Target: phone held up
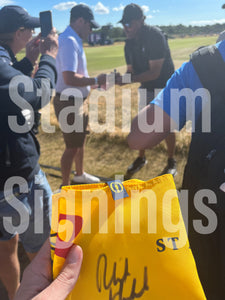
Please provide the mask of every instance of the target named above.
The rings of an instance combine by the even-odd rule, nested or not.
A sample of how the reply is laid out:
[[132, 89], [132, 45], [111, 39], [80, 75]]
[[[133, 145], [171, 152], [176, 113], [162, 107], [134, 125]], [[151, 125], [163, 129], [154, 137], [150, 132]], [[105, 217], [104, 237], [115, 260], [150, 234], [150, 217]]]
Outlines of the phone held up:
[[49, 11], [43, 11], [39, 13], [40, 20], [41, 32], [41, 37], [43, 38], [47, 37], [47, 36], [51, 31], [53, 27], [52, 20], [52, 13], [49, 9]]

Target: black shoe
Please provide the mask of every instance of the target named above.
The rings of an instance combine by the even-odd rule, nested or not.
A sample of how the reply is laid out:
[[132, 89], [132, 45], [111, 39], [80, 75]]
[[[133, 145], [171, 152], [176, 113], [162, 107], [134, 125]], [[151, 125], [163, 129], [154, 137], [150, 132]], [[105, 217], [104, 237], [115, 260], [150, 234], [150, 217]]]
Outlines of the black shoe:
[[129, 174], [133, 174], [140, 170], [146, 163], [147, 165], [147, 161], [145, 157], [137, 157], [137, 159], [128, 167], [127, 172]]
[[168, 161], [167, 165], [164, 169], [160, 175], [169, 174], [171, 174], [173, 177], [177, 175], [176, 164], [176, 160], [172, 158], [169, 158]]

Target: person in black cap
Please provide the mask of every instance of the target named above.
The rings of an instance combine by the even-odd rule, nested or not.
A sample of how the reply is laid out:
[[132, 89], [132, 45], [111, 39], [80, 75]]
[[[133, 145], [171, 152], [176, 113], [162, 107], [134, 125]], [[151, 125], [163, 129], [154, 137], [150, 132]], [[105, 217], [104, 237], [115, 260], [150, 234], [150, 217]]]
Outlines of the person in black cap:
[[[59, 37], [59, 51], [57, 57], [57, 62], [58, 78], [56, 86], [56, 95], [53, 101], [56, 115], [62, 131], [66, 148], [61, 159], [62, 185], [70, 185], [70, 174], [73, 162], [75, 162], [76, 168], [76, 173], [73, 179], [73, 183], [92, 183], [99, 182], [98, 178], [85, 172], [83, 168], [84, 143], [87, 132], [86, 128], [88, 124], [87, 100], [90, 90], [90, 86], [95, 85], [103, 85], [106, 81], [106, 75], [102, 74], [96, 77], [89, 77], [87, 69], [86, 59], [82, 40], [87, 38], [92, 29], [99, 27], [95, 20], [91, 10], [87, 5], [80, 4], [75, 6], [71, 9], [70, 20], [70, 24]], [[68, 124], [70, 127], [68, 131]]]
[[[124, 8], [122, 19], [119, 22], [123, 25], [127, 38], [125, 46], [125, 57], [127, 65], [127, 73], [131, 73], [131, 82], [140, 82], [141, 84], [139, 91], [140, 93], [140, 105], [143, 106], [152, 101], [157, 90], [155, 89], [162, 89], [174, 71], [174, 66], [171, 58], [170, 51], [165, 34], [158, 27], [149, 26], [144, 23], [145, 17], [141, 8], [138, 4], [131, 3]], [[174, 177], [177, 173], [176, 168], [176, 162], [174, 158], [175, 146], [175, 134], [171, 133], [166, 139], [166, 142], [168, 150], [168, 163], [167, 165], [161, 174], [171, 173]], [[128, 168], [125, 177], [127, 180], [136, 172], [142, 168], [147, 163], [144, 150], [140, 150], [137, 158]], [[122, 82], [122, 77], [117, 77], [116, 83], [121, 84]]]
[[[17, 251], [19, 237], [29, 258], [33, 258], [49, 235], [50, 227], [51, 201], [51, 189], [44, 174], [41, 170], [38, 162], [40, 153], [39, 145], [32, 129], [34, 111], [40, 109], [44, 103], [42, 97], [38, 96], [38, 92], [50, 94], [49, 90], [54, 87], [57, 73], [55, 65], [55, 59], [58, 49], [58, 37], [54, 28], [44, 41], [38, 36], [32, 39], [33, 29], [40, 26], [39, 18], [31, 17], [26, 10], [19, 6], [4, 6], [0, 11], [0, 98], [1, 102], [0, 119], [0, 242], [0, 277], [7, 290], [9, 299], [13, 299], [19, 285], [20, 273]], [[26, 55], [19, 63], [14, 55], [26, 47]], [[36, 74], [32, 79], [30, 75], [40, 54], [42, 54]], [[50, 101], [50, 96], [44, 99]]]
[[[0, 44], [1, 42], [0, 54], [3, 59], [4, 56], [7, 62], [7, 57], [14, 63], [18, 64], [16, 61], [15, 55], [23, 48], [24, 48], [31, 38], [35, 28], [40, 27], [40, 23], [38, 18], [31, 17], [23, 7], [17, 6], [12, 5], [3, 7], [0, 11]], [[28, 44], [26, 51], [26, 57], [19, 64], [23, 68], [30, 64], [30, 72], [38, 57], [39, 53], [39, 46], [35, 43], [39, 38], [37, 36], [36, 40], [32, 41], [32, 45]]]

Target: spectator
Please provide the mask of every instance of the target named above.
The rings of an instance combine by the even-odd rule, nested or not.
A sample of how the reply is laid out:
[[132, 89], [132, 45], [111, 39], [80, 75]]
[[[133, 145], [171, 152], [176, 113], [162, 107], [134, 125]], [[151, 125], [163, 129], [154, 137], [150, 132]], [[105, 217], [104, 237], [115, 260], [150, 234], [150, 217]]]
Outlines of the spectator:
[[[38, 142], [32, 130], [32, 111], [41, 109], [41, 97], [37, 97], [37, 91], [45, 88], [49, 89], [54, 87], [56, 76], [55, 59], [58, 49], [58, 38], [54, 29], [44, 41], [38, 36], [32, 40], [33, 28], [40, 27], [39, 18], [31, 17], [23, 7], [10, 5], [3, 7], [0, 11], [0, 96], [1, 100], [0, 123], [0, 245], [0, 278], [3, 282], [7, 290], [9, 298], [12, 300], [19, 285], [20, 272], [17, 251], [19, 238], [31, 260], [49, 235], [50, 227], [51, 199], [51, 190], [46, 178], [38, 163], [40, 151]], [[40, 53], [42, 54], [39, 65], [39, 69], [32, 80], [29, 76]], [[14, 56], [26, 46], [26, 56], [19, 63]], [[49, 88], [45, 82], [46, 87], [42, 86], [43, 79], [48, 79]]]
[[14, 300], [31, 300], [29, 299], [44, 300], [55, 299], [62, 300], [66, 299], [66, 298], [72, 290], [78, 278], [82, 262], [83, 257], [82, 250], [79, 246], [73, 245], [70, 250], [68, 254], [63, 268], [57, 278], [52, 282], [51, 262], [50, 251], [50, 244], [48, 239], [31, 263], [26, 269], [24, 273], [22, 281]]
[[[224, 40], [225, 38], [225, 30], [221, 32], [220, 33], [216, 42], [218, 43], [219, 42]], [[222, 7], [223, 10], [225, 8], [225, 4], [223, 4]]]
[[[85, 137], [87, 133], [88, 117], [87, 106], [88, 108], [87, 98], [90, 91], [90, 86], [95, 85], [101, 85], [106, 83], [106, 75], [102, 74], [97, 77], [89, 77], [88, 74], [85, 53], [83, 49], [82, 40], [87, 38], [92, 29], [99, 27], [95, 20], [91, 10], [87, 5], [80, 4], [75, 6], [71, 9], [70, 24], [59, 37], [59, 52], [57, 56], [57, 62], [58, 78], [56, 86], [56, 95], [53, 101], [56, 115], [62, 130], [65, 143], [65, 150], [61, 159], [62, 185], [70, 185], [70, 174], [73, 162], [75, 162], [76, 169], [76, 173], [73, 179], [73, 183], [92, 183], [99, 182], [99, 178], [84, 172], [83, 163]], [[71, 127], [67, 131], [67, 125]], [[67, 116], [65, 118], [65, 112], [67, 112]]]
[[[125, 55], [127, 66], [127, 73], [131, 73], [131, 82], [140, 82], [141, 84], [139, 89], [140, 93], [140, 98], [142, 102], [142, 107], [154, 99], [155, 89], [162, 89], [174, 71], [174, 66], [172, 61], [166, 35], [158, 28], [153, 26], [149, 26], [144, 23], [145, 17], [140, 6], [132, 3], [126, 6], [124, 10], [122, 19], [120, 21], [123, 25], [127, 38], [125, 46]], [[177, 172], [176, 169], [176, 162], [174, 158], [175, 146], [175, 133], [171, 133], [166, 139], [166, 141], [168, 152], [168, 163], [162, 173], [162, 174], [169, 173], [175, 176]], [[147, 162], [145, 156], [145, 150], [140, 148], [138, 158], [127, 168], [127, 176], [132, 175], [145, 165]], [[117, 83], [122, 83], [122, 78], [117, 78]], [[146, 94], [143, 95], [143, 90], [146, 90]]]
[[[195, 259], [201, 282], [208, 300], [224, 299], [225, 291], [224, 283], [225, 277], [225, 268], [224, 253], [225, 249], [224, 236], [225, 221], [224, 214], [225, 210], [224, 193], [224, 124], [224, 117], [225, 113], [223, 75], [224, 73], [225, 41], [210, 47], [198, 50], [198, 60], [186, 62], [172, 75], [163, 91], [145, 108], [134, 118], [128, 138], [129, 146], [133, 149], [143, 149], [152, 148], [167, 136], [173, 128], [181, 129], [185, 124], [187, 120], [192, 120], [192, 125], [196, 125], [193, 132], [188, 161], [184, 172], [183, 187], [188, 193], [188, 211], [183, 210], [183, 214], [186, 218], [188, 212], [188, 226], [187, 230], [191, 248]], [[155, 114], [162, 116], [158, 121], [159, 129], [163, 124], [163, 131], [144, 132], [139, 128], [138, 121], [146, 116], [148, 124], [152, 124]], [[203, 130], [202, 123], [211, 127], [210, 131]], [[205, 78], [209, 84], [209, 90], [202, 89], [206, 82]], [[209, 164], [214, 172], [210, 178]], [[193, 66], [198, 65], [198, 70]]]

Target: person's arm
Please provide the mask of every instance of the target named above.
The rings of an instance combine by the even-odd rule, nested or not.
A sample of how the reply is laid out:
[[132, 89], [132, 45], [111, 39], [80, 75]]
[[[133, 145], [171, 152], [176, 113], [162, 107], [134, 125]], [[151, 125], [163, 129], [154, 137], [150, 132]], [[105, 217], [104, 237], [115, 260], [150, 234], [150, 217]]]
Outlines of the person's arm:
[[32, 71], [33, 71], [33, 67], [36, 63], [38, 59], [38, 57], [40, 53], [39, 45], [40, 39], [40, 34], [27, 43], [26, 48], [26, 56], [21, 60], [14, 63], [13, 66], [16, 69], [20, 71], [25, 75], [30, 76]]
[[[161, 35], [155, 34], [157, 35], [154, 35], [153, 41], [149, 41], [149, 44], [147, 43], [146, 51], [148, 52], [148, 70], [139, 74], [134, 74], [134, 71], [132, 65], [132, 55], [131, 50], [132, 46], [131, 41], [128, 40], [125, 45], [124, 51], [125, 55], [125, 59], [127, 64], [127, 69], [126, 73], [130, 73], [131, 75], [131, 83], [139, 82], [141, 83], [150, 81], [155, 80], [159, 77], [165, 60], [165, 44], [164, 37], [160, 34]], [[122, 85], [123, 84], [122, 75], [120, 78], [119, 75], [116, 79], [116, 84]]]
[[[133, 119], [131, 127], [131, 131], [127, 138], [128, 144], [131, 149], [140, 150], [148, 149], [152, 148], [165, 139], [170, 132], [171, 128], [175, 128], [176, 124], [175, 123], [166, 112], [163, 111], [158, 105], [150, 104], [140, 111], [138, 115]], [[151, 131], [153, 127], [150, 128], [149, 124], [154, 124], [154, 129], [155, 130]], [[146, 120], [144, 124], [143, 120]]]
[[[58, 48], [58, 37], [53, 29], [53, 32], [43, 41], [41, 41], [40, 48], [42, 55], [39, 65], [39, 69], [36, 74], [34, 78], [30, 78], [6, 63], [2, 62], [0, 70], [0, 84], [1, 96], [3, 100], [1, 112], [2, 110], [3, 114], [5, 110], [9, 114], [19, 113], [17, 112], [23, 107], [25, 102], [27, 102], [36, 110], [47, 104], [46, 101], [42, 103], [42, 97], [38, 95], [38, 90], [40, 95], [40, 89], [46, 87], [49, 91], [49, 89], [54, 87], [56, 79], [56, 75], [55, 58], [57, 54]], [[49, 83], [48, 86], [42, 79], [47, 79]], [[51, 94], [46, 100], [49, 103]]]
[[149, 81], [156, 80], [160, 75], [163, 64], [165, 59], [163, 57], [162, 59], [152, 60], [149, 61], [149, 70], [146, 71], [137, 75], [132, 75], [131, 77], [131, 81], [134, 82], [140, 82], [140, 83]]
[[132, 78], [132, 82], [139, 82], [141, 83], [155, 80], [160, 76], [161, 72], [165, 59], [167, 49], [167, 45], [166, 40], [164, 34], [157, 30], [153, 28], [151, 32], [146, 32], [146, 34], [145, 49], [148, 61], [148, 70], [139, 74], [133, 74], [131, 80]]
[[23, 59], [19, 61], [14, 63], [13, 66], [16, 69], [20, 71], [25, 75], [30, 76], [33, 70], [33, 66], [29, 59], [26, 57], [23, 58]]
[[106, 74], [101, 74], [96, 77], [86, 77], [80, 74], [70, 71], [64, 71], [63, 74], [63, 78], [66, 85], [80, 87], [95, 85], [104, 85], [106, 82]]
[[[39, 66], [37, 71], [33, 80], [33, 93], [25, 92], [22, 88], [21, 94], [32, 106], [36, 110], [40, 109], [49, 103], [51, 99], [51, 94], [49, 90], [51, 88], [52, 90], [55, 86], [57, 75], [56, 64], [55, 66], [56, 59], [55, 61], [58, 51], [58, 36], [54, 28], [49, 35], [45, 39], [41, 39], [39, 47], [40, 47], [40, 52], [42, 55], [40, 59]], [[40, 97], [40, 91], [42, 92]], [[46, 94], [49, 97], [45, 97]], [[46, 79], [48, 82], [47, 84]]]
[[[151, 103], [138, 113], [138, 115], [132, 120], [131, 131], [128, 137], [128, 143], [130, 148], [139, 150], [151, 148], [159, 143], [172, 131], [176, 129], [179, 130], [185, 125], [185, 122], [192, 116], [186, 114], [186, 110], [191, 112], [193, 98], [192, 91], [195, 91], [202, 86], [192, 65], [189, 61], [188, 63], [183, 64], [181, 68], [175, 71], [175, 72], [168, 81], [165, 88], [157, 96]], [[183, 89], [187, 92], [188, 89], [189, 93], [185, 93], [186, 97], [182, 97], [181, 101], [179, 97], [175, 97], [172, 92], [175, 91], [182, 91]]]
[[50, 251], [50, 243], [48, 239], [41, 249], [24, 272], [22, 281], [14, 299], [15, 300], [31, 300], [29, 299], [38, 300], [47, 300], [52, 299], [63, 300], [67, 297], [74, 287], [78, 279], [81, 267], [83, 256], [82, 250], [79, 246], [73, 245], [68, 254], [66, 260], [62, 269], [60, 273], [56, 279], [52, 282], [52, 277]]
[[[127, 74], [131, 74], [131, 82], [129, 83], [141, 82], [139, 83], [146, 82], [153, 80], [156, 80], [160, 75], [161, 71], [164, 61], [164, 59], [159, 59], [157, 60], [150, 60], [149, 63], [149, 70], [146, 71], [137, 75], [133, 74], [133, 70], [132, 65], [127, 65], [127, 70], [125, 75]], [[117, 76], [116, 79], [116, 84], [123, 85], [123, 77], [124, 75], [120, 76]]]

